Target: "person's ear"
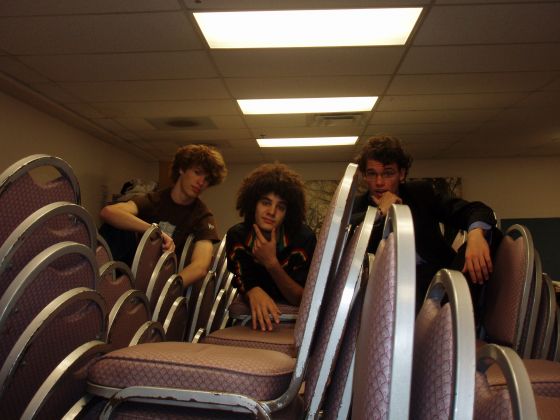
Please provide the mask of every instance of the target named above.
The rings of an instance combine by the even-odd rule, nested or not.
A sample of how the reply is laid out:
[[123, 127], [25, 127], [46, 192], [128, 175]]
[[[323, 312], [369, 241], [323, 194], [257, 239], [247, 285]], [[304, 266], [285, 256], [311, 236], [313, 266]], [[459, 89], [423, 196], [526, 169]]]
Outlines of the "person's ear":
[[399, 179], [400, 183], [405, 183], [406, 173], [405, 169], [401, 168], [399, 171]]

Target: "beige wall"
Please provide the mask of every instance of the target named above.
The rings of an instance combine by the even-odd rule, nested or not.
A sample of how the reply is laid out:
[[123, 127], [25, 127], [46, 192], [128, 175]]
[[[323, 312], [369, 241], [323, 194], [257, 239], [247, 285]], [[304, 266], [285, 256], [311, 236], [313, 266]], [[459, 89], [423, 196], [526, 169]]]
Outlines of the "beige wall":
[[[415, 161], [409, 175], [415, 177], [457, 176], [462, 177], [463, 197], [468, 200], [479, 200], [485, 202], [495, 210], [498, 218], [517, 218], [560, 217], [560, 191], [556, 183], [560, 173], [560, 158], [548, 158], [500, 159], [420, 160]], [[257, 165], [228, 165], [229, 175], [224, 183], [206, 191], [202, 197], [215, 214], [220, 234], [224, 234], [228, 228], [240, 220], [235, 211], [235, 195], [243, 177]], [[332, 162], [317, 164], [294, 164], [290, 166], [301, 174], [305, 180], [322, 179], [340, 179], [346, 167], [346, 163]]]
[[98, 139], [5, 94], [0, 91], [0, 143], [2, 152], [0, 156], [0, 171], [22, 158], [31, 154], [41, 153], [55, 155], [67, 161], [73, 168], [79, 180], [82, 196], [82, 203], [90, 212], [98, 223], [98, 213], [105, 196], [119, 192], [124, 182], [132, 178], [140, 178], [148, 180], [157, 180], [158, 172], [157, 162], [147, 162], [133, 156], [129, 153]]

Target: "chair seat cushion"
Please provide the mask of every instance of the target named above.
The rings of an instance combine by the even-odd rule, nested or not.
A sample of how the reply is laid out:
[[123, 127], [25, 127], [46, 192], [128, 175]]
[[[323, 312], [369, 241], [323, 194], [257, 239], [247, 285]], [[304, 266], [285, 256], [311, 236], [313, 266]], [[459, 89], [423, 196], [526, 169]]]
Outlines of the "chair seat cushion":
[[[526, 369], [535, 394], [539, 396], [556, 397], [560, 397], [560, 363], [547, 360], [533, 359], [523, 359], [523, 363]], [[505, 387], [506, 381], [497, 364], [493, 364], [487, 371], [488, 383], [493, 387]]]
[[282, 324], [275, 325], [273, 331], [268, 331], [254, 330], [249, 326], [235, 326], [215, 331], [208, 336], [204, 337], [202, 341], [207, 344], [212, 344], [253, 348], [279, 351], [295, 358], [294, 324]]
[[537, 409], [538, 416], [540, 420], [549, 420], [558, 419], [560, 411], [560, 398], [544, 397], [540, 396], [536, 396], [535, 401]]
[[121, 389], [132, 386], [149, 386], [242, 394], [257, 400], [268, 400], [277, 398], [287, 389], [292, 376], [295, 360], [285, 354], [268, 350], [178, 342], [160, 342], [143, 344], [116, 350], [102, 357], [90, 367], [87, 380], [92, 384], [104, 387]]

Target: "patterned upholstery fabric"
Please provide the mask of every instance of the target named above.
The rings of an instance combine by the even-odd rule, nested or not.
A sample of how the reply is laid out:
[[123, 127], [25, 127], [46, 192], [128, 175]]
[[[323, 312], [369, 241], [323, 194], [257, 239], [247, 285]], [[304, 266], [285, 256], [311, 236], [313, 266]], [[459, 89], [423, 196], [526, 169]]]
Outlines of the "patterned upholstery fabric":
[[167, 341], [183, 341], [185, 336], [188, 318], [188, 310], [185, 298], [181, 296], [177, 298], [170, 308], [166, 317], [163, 323]]
[[363, 305], [362, 320], [369, 328], [361, 330], [358, 336], [355, 371], [361, 374], [354, 377], [354, 399], [352, 407], [353, 418], [360, 419], [386, 418], [388, 412], [390, 383], [391, 379], [391, 365], [394, 349], [393, 333], [395, 320], [395, 287], [396, 275], [395, 271], [396, 257], [394, 235], [390, 234], [386, 241], [382, 241], [379, 245]]
[[96, 290], [102, 295], [105, 300], [108, 312], [110, 312], [118, 299], [121, 296], [127, 291], [132, 289], [132, 275], [129, 270], [123, 271], [113, 268], [121, 265], [122, 263], [112, 262], [112, 264], [103, 267], [104, 269], [100, 274]]
[[[143, 236], [136, 251], [132, 265], [132, 271], [135, 278], [135, 288], [145, 293], [153, 271], [162, 253], [162, 240], [161, 235], [158, 230], [152, 231], [148, 230]], [[146, 235], [148, 232], [152, 232], [149, 237]]]
[[[529, 376], [535, 395], [553, 397], [560, 397], [560, 363], [544, 360], [524, 359], [523, 362]], [[505, 388], [506, 380], [501, 371], [496, 365], [492, 365], [487, 371], [488, 382], [491, 387]]]
[[440, 303], [428, 298], [424, 303], [417, 317], [415, 328], [414, 347], [414, 359], [412, 381], [411, 406], [411, 415], [416, 419], [449, 419], [452, 415], [452, 408], [455, 378], [455, 345], [452, 316], [450, 305], [446, 304], [441, 308]]
[[77, 401], [86, 394], [87, 376], [89, 368], [92, 364], [103, 352], [107, 351], [107, 345], [100, 345], [88, 351], [84, 352], [74, 362], [58, 373], [56, 380], [52, 385], [52, 392], [45, 396], [44, 403], [35, 418], [42, 419], [61, 419], [73, 405]]
[[507, 420], [514, 419], [510, 396], [507, 389], [497, 390], [490, 387], [484, 374], [480, 372], [476, 372], [476, 385], [475, 394], [474, 419], [477, 420]]
[[128, 346], [135, 333], [146, 321], [150, 320], [150, 314], [146, 299], [142, 299], [138, 296], [141, 292], [136, 291], [129, 294], [127, 298], [120, 305], [117, 303], [112, 310], [109, 318], [113, 320], [109, 326], [107, 342], [111, 344], [113, 349], [116, 349]]
[[[162, 262], [159, 272], [154, 271], [152, 277], [148, 286], [148, 294], [147, 296], [149, 300], [151, 312], [153, 312], [163, 288], [166, 282], [172, 275], [177, 273], [177, 261], [174, 254], [163, 254], [158, 262], [158, 264]], [[161, 261], [161, 258], [165, 258], [165, 260]]]
[[295, 327], [295, 340], [297, 349], [301, 345], [310, 310], [319, 271], [325, 250], [328, 233], [328, 228], [331, 224], [333, 219], [335, 208], [334, 203], [339, 195], [340, 187], [340, 183], [334, 194], [326, 214], [318, 237], [317, 242], [311, 262], [303, 293], [298, 316]]
[[95, 254], [98, 267], [100, 267], [104, 264], [112, 260], [109, 249], [105, 248], [102, 244], [98, 244], [95, 250]]
[[158, 303], [153, 314], [153, 319], [163, 324], [168, 313], [175, 300], [183, 295], [183, 286], [181, 278], [176, 276], [173, 276], [167, 279], [158, 299]]
[[355, 352], [356, 344], [360, 322], [360, 318], [363, 305], [364, 290], [366, 286], [367, 276], [367, 270], [364, 275], [366, 278], [362, 280], [362, 285], [351, 312], [347, 327], [344, 335], [332, 379], [328, 387], [323, 408], [323, 415], [325, 420], [338, 419], [343, 399], [344, 386], [349, 378], [352, 359]]
[[20, 335], [34, 318], [47, 304], [66, 291], [78, 287], [84, 287], [95, 288], [96, 269], [83, 254], [68, 254], [62, 256], [51, 263], [27, 283], [25, 288], [19, 297], [15, 306], [3, 325], [3, 333], [0, 342], [0, 360], [4, 360]]
[[511, 347], [515, 347], [519, 326], [524, 320], [520, 319], [521, 313], [521, 305], [529, 262], [526, 257], [526, 244], [521, 237], [515, 240], [507, 234], [501, 242], [495, 257], [493, 274], [488, 284], [486, 295], [486, 309], [484, 319], [484, 324], [487, 335], [487, 341], [493, 342]]
[[36, 391], [51, 372], [70, 352], [85, 342], [97, 339], [102, 335], [105, 325], [104, 310], [96, 302], [89, 300], [79, 300], [69, 304], [43, 325], [42, 329], [34, 336], [23, 357], [17, 364], [0, 399], [0, 410], [3, 418], [10, 419], [19, 418]]
[[[40, 225], [30, 226], [18, 248], [12, 255], [9, 261], [2, 261], [8, 265], [0, 274], [0, 297], [3, 294], [11, 282], [15, 277], [32, 258], [48, 247], [56, 243], [63, 241], [72, 241], [77, 242], [89, 247], [92, 239], [88, 228], [81, 219], [69, 219], [69, 214], [60, 214], [43, 221]], [[2, 217], [2, 224], [6, 220]]]
[[329, 291], [325, 296], [320, 316], [320, 322], [309, 364], [306, 379], [304, 400], [306, 409], [310, 406], [312, 395], [317, 392], [316, 387], [319, 374], [325, 357], [335, 356], [337, 355], [326, 355], [325, 352], [330, 339], [337, 311], [341, 303], [342, 296], [345, 289], [350, 269], [353, 262], [359, 237], [361, 232], [361, 225], [352, 236], [345, 250], [336, 274], [331, 282], [328, 283], [327, 287]]
[[73, 203], [77, 202], [76, 194], [73, 189], [69, 181], [63, 177], [59, 177], [42, 185], [36, 183], [30, 174], [26, 173], [18, 178], [8, 186], [5, 190], [1, 191], [0, 200], [0, 214], [2, 214], [2, 222], [0, 225], [0, 245], [5, 240], [15, 227], [19, 225], [25, 218], [36, 210], [48, 204], [59, 201], [65, 201]]
[[207, 344], [212, 344], [244, 347], [265, 349], [279, 351], [295, 358], [294, 331], [293, 325], [287, 324], [274, 325], [274, 331], [269, 331], [263, 332], [259, 330], [254, 330], [250, 327], [246, 326], [235, 326], [217, 330], [208, 336], [204, 337], [201, 341]]
[[117, 388], [123, 388], [136, 385], [190, 389], [241, 394], [260, 400], [268, 400], [276, 398], [284, 392], [288, 385], [293, 373], [294, 359], [282, 353], [265, 350], [201, 344], [166, 342], [145, 344], [121, 349], [104, 356], [90, 369], [89, 378], [90, 383]]

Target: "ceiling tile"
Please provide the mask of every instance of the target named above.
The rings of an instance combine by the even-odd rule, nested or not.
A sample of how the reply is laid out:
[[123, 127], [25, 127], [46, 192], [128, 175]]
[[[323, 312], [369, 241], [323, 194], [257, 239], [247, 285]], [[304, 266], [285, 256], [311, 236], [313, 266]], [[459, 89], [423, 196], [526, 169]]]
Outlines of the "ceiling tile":
[[369, 124], [396, 124], [405, 122], [408, 123], [438, 123], [459, 122], [461, 123], [486, 121], [497, 114], [497, 110], [444, 110], [432, 110], [428, 111], [399, 111], [375, 112]]
[[12, 57], [8, 56], [0, 56], [0, 71], [19, 81], [26, 83], [49, 82], [49, 79], [42, 75], [38, 72], [32, 69], [28, 66], [20, 62], [16, 59]]
[[275, 77], [298, 76], [361, 75], [378, 75], [393, 73], [404, 51], [404, 47], [356, 47], [354, 48], [307, 48], [260, 50], [256, 49], [246, 50], [215, 50], [211, 53], [222, 76], [227, 77]]
[[388, 134], [400, 136], [406, 134], [436, 134], [459, 133], [467, 133], [472, 131], [480, 126], [481, 122], [470, 122], [464, 123], [449, 122], [445, 123], [414, 123], [378, 124], [374, 124], [368, 125], [365, 131], [366, 135], [370, 136], [378, 134]]
[[536, 7], [530, 4], [505, 4], [496, 5], [490, 4], [459, 6], [440, 6], [432, 7], [416, 36], [414, 40], [414, 45], [449, 45], [495, 43], [495, 44], [514, 43], [549, 42], [560, 42], [560, 27], [557, 23], [560, 15], [560, 3], [543, 3]]
[[80, 81], [103, 81], [126, 80], [161, 79], [210, 78], [216, 77], [216, 73], [206, 53], [199, 51], [192, 51], [188, 52], [178, 52], [115, 54], [78, 55], [32, 56], [21, 56], [20, 60], [37, 71], [44, 74], [52, 80], [61, 82]]
[[264, 78], [226, 78], [225, 82], [233, 96], [238, 99], [284, 98], [303, 97], [355, 96], [379, 96], [384, 90], [390, 80], [390, 76], [341, 76], [337, 77], [306, 77]]
[[495, 72], [534, 71], [560, 71], [560, 43], [551, 43], [547, 44], [527, 44], [505, 45], [473, 46], [411, 47], [399, 70], [399, 74], [448, 73]]
[[[529, 91], [540, 88], [559, 76], [559, 72], [519, 72], [515, 73], [481, 73], [459, 74], [434, 74], [412, 75], [396, 75], [386, 93], [390, 95], [417, 94], [449, 94], [482, 93], [514, 92]], [[557, 84], [560, 91], [560, 80]]]
[[[149, 51], [171, 51], [202, 48], [202, 43], [183, 12], [166, 12], [166, 13], [70, 16], [10, 18], [0, 18], [0, 47], [13, 55], [73, 54]], [[9, 36], [17, 31], [20, 33], [17, 37]]]
[[211, 114], [236, 115], [239, 112], [236, 106], [236, 102], [231, 100], [194, 100], [190, 101], [176, 101], [126, 102], [100, 102], [90, 104], [106, 116], [113, 118], [130, 117], [158, 118], [165, 117], [204, 116]]
[[0, 3], [0, 16], [27, 16], [99, 13], [135, 12], [158, 11], [177, 10], [181, 8], [177, 0], [121, 0], [117, 1], [111, 0], [43, 0], [39, 1], [35, 0], [2, 0]]
[[217, 78], [209, 79], [167, 80], [141, 81], [90, 82], [66, 83], [60, 83], [61, 87], [71, 92], [82, 100], [94, 102], [127, 101], [147, 101], [170, 100], [201, 99], [221, 99], [230, 97], [221, 80]]
[[171, 131], [154, 130], [148, 131], [141, 131], [137, 132], [141, 138], [151, 141], [156, 140], [187, 140], [193, 142], [201, 141], [205, 142], [226, 141], [233, 141], [241, 139], [247, 140], [255, 137], [246, 129], [217, 129], [215, 130], [193, 130]]
[[437, 110], [503, 108], [515, 105], [528, 94], [525, 93], [497, 93], [493, 94], [465, 94], [443, 95], [413, 95], [385, 96], [376, 107], [376, 111], [403, 111], [426, 110]]

